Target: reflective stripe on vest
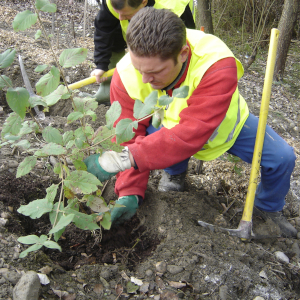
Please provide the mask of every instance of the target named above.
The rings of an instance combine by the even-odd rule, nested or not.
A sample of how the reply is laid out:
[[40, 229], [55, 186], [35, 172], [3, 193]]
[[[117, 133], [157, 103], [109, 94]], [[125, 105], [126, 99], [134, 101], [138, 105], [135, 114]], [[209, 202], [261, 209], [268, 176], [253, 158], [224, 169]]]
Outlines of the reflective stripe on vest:
[[[187, 5], [189, 5], [191, 9], [193, 16], [195, 22], [195, 20], [194, 5], [193, 0], [155, 0], [155, 3], [153, 7], [157, 9], [169, 9], [174, 12], [174, 13], [180, 17], [183, 13], [184, 12]], [[122, 30], [122, 34], [125, 41], [126, 41], [126, 34], [129, 23], [128, 19], [120, 21], [120, 22]], [[114, 10], [110, 0], [106, 0], [107, 6], [111, 13], [118, 19], [119, 19], [119, 14]]]
[[[200, 31], [187, 29], [187, 38], [192, 51], [192, 55], [188, 71], [185, 79], [181, 86], [187, 85], [189, 88], [188, 96], [184, 99], [178, 98], [174, 98], [167, 110], [164, 110], [163, 126], [170, 129], [179, 123], [180, 119], [180, 112], [188, 106], [187, 101], [199, 84], [206, 71], [217, 61], [227, 57], [235, 57], [227, 46], [218, 38]], [[211, 160], [217, 158], [229, 149], [233, 145], [249, 114], [248, 108], [246, 102], [240, 94], [237, 88], [233, 95], [225, 117], [218, 127], [211, 136], [201, 150], [194, 155], [195, 158], [203, 160]], [[140, 99], [143, 103], [145, 99], [153, 90], [150, 84], [144, 84], [140, 73], [135, 69], [131, 63], [129, 53], [118, 63], [117, 68], [121, 79], [129, 96], [134, 99]], [[237, 76], [239, 80], [243, 74], [243, 68], [240, 62], [236, 58], [237, 70]], [[158, 90], [158, 96], [167, 95], [165, 91]]]

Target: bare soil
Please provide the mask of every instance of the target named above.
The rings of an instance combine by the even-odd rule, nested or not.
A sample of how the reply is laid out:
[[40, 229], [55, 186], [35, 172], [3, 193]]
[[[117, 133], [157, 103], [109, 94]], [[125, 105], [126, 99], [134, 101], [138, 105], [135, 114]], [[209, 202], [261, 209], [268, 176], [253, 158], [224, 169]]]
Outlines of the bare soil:
[[[157, 188], [161, 170], [151, 172], [145, 199], [136, 216], [123, 226], [100, 232], [81, 231], [70, 224], [59, 242], [63, 251], [44, 249], [23, 259], [7, 259], [6, 263], [18, 270], [33, 270], [37, 272], [43, 267], [50, 266], [50, 284], [43, 286], [41, 299], [58, 299], [52, 289], [67, 291], [76, 298], [63, 299], [126, 299], [130, 298], [149, 299], [154, 297], [164, 299], [253, 299], [257, 296], [267, 299], [300, 299], [300, 252], [298, 239], [276, 238], [243, 241], [239, 238], [231, 236], [217, 228], [213, 231], [196, 224], [200, 220], [226, 228], [237, 228], [241, 217], [249, 179], [250, 167], [242, 162], [233, 162], [226, 155], [212, 162], [206, 162], [199, 171], [199, 162], [191, 158], [186, 179], [185, 192], [160, 193]], [[50, 225], [46, 216], [38, 220], [32, 220], [17, 213], [18, 207], [35, 199], [41, 199], [45, 196], [47, 187], [57, 180], [52, 171], [49, 162], [41, 161], [37, 168], [22, 178], [15, 179], [16, 165], [24, 159], [24, 153], [4, 146], [0, 151], [0, 211], [11, 214], [8, 225], [1, 232], [1, 241], [11, 236], [15, 239], [19, 236], [30, 234], [40, 235], [49, 231]], [[34, 39], [34, 30], [18, 33], [13, 32], [11, 23], [16, 13], [31, 6], [26, 2], [3, 1], [0, 5], [0, 15], [4, 16], [0, 21], [0, 52], [15, 46], [22, 56], [32, 83], [36, 82], [42, 74], [35, 73], [34, 68], [40, 64], [54, 62], [45, 43]], [[299, 131], [297, 113], [297, 97], [287, 84], [278, 83], [273, 88], [268, 123], [293, 146], [298, 158], [299, 150]], [[240, 91], [246, 99], [252, 112], [258, 116], [264, 77], [265, 57], [256, 62], [255, 68], [245, 75], [240, 84]], [[89, 49], [88, 60], [81, 66], [68, 71], [69, 82], [74, 82], [88, 77], [91, 70], [93, 53], [93, 42], [91, 37], [80, 38], [70, 39], [62, 29], [55, 50], [58, 54], [65, 48], [82, 46]], [[297, 161], [284, 213], [293, 225], [300, 231], [299, 206], [299, 165]], [[51, 108], [43, 125], [51, 124], [63, 131], [75, 125], [66, 125], [66, 118], [72, 109], [70, 101], [61, 101]], [[253, 232], [273, 236], [279, 234], [275, 224], [253, 217]], [[11, 78], [15, 86], [24, 86], [17, 61], [3, 73]], [[109, 109], [101, 104], [97, 109], [97, 119], [93, 126], [94, 130], [105, 124], [105, 112]], [[0, 119], [1, 127], [10, 110], [6, 103], [4, 91], [0, 91], [0, 106], [4, 109]], [[78, 4], [73, 10], [78, 36], [82, 23], [82, 6]], [[103, 196], [107, 201], [115, 199], [113, 178], [103, 190]], [[0, 282], [0, 299], [12, 299], [11, 287]], [[133, 292], [127, 287], [131, 277], [139, 279], [145, 284]], [[276, 258], [275, 251], [282, 251], [289, 259], [289, 263], [283, 263]], [[288, 76], [293, 76], [292, 65], [296, 56], [289, 56]], [[57, 20], [64, 20], [64, 4], [62, 0]], [[93, 94], [98, 87], [94, 84], [81, 90]], [[51, 26], [50, 17], [44, 14], [44, 23], [50, 31]], [[93, 29], [91, 24], [89, 35], [92, 36]], [[8, 247], [6, 251], [16, 251]], [[20, 249], [26, 249], [20, 244]]]

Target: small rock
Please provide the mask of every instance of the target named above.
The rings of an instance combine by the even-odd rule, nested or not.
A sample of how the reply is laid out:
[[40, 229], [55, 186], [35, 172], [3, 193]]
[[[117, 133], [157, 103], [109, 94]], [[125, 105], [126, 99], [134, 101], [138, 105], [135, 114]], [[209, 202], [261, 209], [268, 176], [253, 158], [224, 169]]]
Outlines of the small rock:
[[252, 300], [265, 300], [263, 297], [257, 296]]
[[280, 251], [276, 251], [274, 254], [278, 261], [279, 260], [281, 262], [285, 263], [289, 263], [289, 259], [284, 253]]
[[219, 290], [219, 295], [221, 300], [227, 300], [228, 298], [228, 287], [225, 285], [224, 285], [220, 287]]
[[150, 277], [151, 276], [153, 275], [153, 271], [151, 269], [147, 269], [149, 270], [146, 270], [145, 275]]
[[149, 290], [149, 282], [144, 282], [140, 287], [139, 289], [141, 293], [145, 293], [144, 294], [148, 292]]
[[293, 220], [295, 220], [295, 224], [298, 226], [300, 226], [300, 217], [297, 217]]
[[4, 225], [5, 227], [8, 222], [8, 219], [0, 218], [0, 226], [4, 227]]
[[13, 285], [17, 284], [17, 283], [21, 277], [21, 274], [20, 274], [15, 271], [9, 271], [9, 270], [6, 272], [1, 273], [4, 278], [8, 281], [12, 283]]
[[7, 212], [1, 212], [1, 218], [6, 219], [12, 218], [11, 217], [11, 215]]
[[291, 248], [293, 253], [294, 253], [299, 260], [300, 257], [300, 249], [299, 245], [297, 241], [295, 241], [292, 246]]
[[183, 267], [174, 265], [168, 265], [167, 268], [168, 272], [174, 275], [175, 274], [177, 274], [183, 271]]
[[157, 262], [156, 265], [156, 270], [161, 273], [165, 273], [167, 270], [167, 263], [165, 262]]
[[175, 300], [179, 299], [177, 295], [173, 292], [169, 291], [166, 291], [161, 294], [161, 298], [159, 299], [164, 300]]
[[269, 279], [268, 278], [265, 271], [263, 269], [259, 274], [260, 277], [265, 279]]

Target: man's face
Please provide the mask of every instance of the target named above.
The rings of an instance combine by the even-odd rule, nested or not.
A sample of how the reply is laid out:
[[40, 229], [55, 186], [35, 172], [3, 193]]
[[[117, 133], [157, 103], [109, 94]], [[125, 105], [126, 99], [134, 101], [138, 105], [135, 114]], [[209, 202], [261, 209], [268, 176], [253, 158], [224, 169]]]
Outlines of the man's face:
[[129, 20], [141, 9], [147, 5], [148, 0], [143, 0], [141, 4], [137, 8], [133, 8], [126, 4], [124, 8], [120, 10], [118, 10], [114, 9], [117, 14], [118, 12], [119, 16], [119, 20]]
[[136, 55], [131, 51], [129, 50], [131, 58], [132, 63], [136, 70], [138, 70], [142, 76], [143, 83], [149, 83], [154, 90], [162, 89], [166, 87], [172, 83], [176, 78], [181, 70], [183, 64], [187, 58], [189, 50], [188, 46], [183, 46], [177, 58], [177, 65], [172, 58], [165, 60], [161, 60], [160, 56], [148, 57], [141, 57]]

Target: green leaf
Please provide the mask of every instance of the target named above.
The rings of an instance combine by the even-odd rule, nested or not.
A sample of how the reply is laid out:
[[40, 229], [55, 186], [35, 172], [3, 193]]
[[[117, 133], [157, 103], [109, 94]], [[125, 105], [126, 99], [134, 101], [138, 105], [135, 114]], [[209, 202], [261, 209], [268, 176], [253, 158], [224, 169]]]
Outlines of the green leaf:
[[62, 135], [61, 135], [59, 130], [50, 126], [47, 126], [47, 127], [43, 129], [42, 135], [44, 139], [47, 143], [51, 143], [52, 142], [61, 145], [63, 145], [63, 139]]
[[38, 236], [34, 235], [29, 235], [24, 237], [20, 237], [16, 240], [19, 242], [23, 244], [35, 244], [39, 242], [40, 240], [40, 238]]
[[9, 77], [8, 77], [5, 75], [1, 75], [0, 78], [0, 90], [4, 88], [5, 87], [11, 87], [13, 86], [12, 82]]
[[56, 12], [56, 4], [52, 3], [51, 3], [47, 0], [36, 0], [36, 4], [35, 4], [37, 9], [42, 11], [52, 13]]
[[66, 216], [63, 215], [58, 222], [49, 232], [49, 234], [52, 234], [57, 232], [61, 230], [71, 223], [73, 220], [75, 216], [75, 214], [70, 214]]
[[173, 97], [169, 97], [168, 95], [164, 95], [162, 96], [158, 99], [158, 102], [161, 107], [162, 106], [166, 106], [172, 102], [173, 101]]
[[125, 119], [123, 119], [119, 122], [118, 123], [116, 127], [116, 139], [118, 144], [131, 140], [134, 137], [135, 133], [133, 132], [133, 128], [137, 129], [138, 127], [138, 122], [136, 121], [132, 121], [131, 119], [127, 118]]
[[51, 211], [53, 207], [53, 204], [51, 203], [46, 199], [39, 199], [31, 202], [27, 205], [21, 205], [19, 209], [17, 211], [22, 214], [28, 216], [29, 216], [33, 219], [40, 218], [43, 214]]
[[93, 175], [92, 174], [85, 171], [73, 171], [65, 180], [65, 185], [76, 194], [79, 193], [88, 194], [93, 192], [97, 190], [98, 189], [97, 185], [101, 185], [101, 182]]
[[44, 71], [48, 66], [47, 64], [42, 64], [44, 65], [38, 65], [35, 69], [34, 71], [36, 72], [40, 72], [39, 73]]
[[182, 87], [175, 89], [174, 90], [172, 96], [178, 98], [186, 98], [188, 95], [189, 90], [189, 86], [182, 86]]
[[[54, 224], [55, 218], [57, 223], [63, 215], [63, 213], [61, 211], [64, 210], [64, 206], [63, 203], [60, 204], [60, 212], [59, 210], [56, 220], [56, 213], [58, 205], [58, 201], [56, 204], [55, 202], [53, 209], [49, 214], [49, 218], [52, 225]], [[64, 228], [59, 231], [55, 233], [54, 232], [54, 237], [55, 241], [59, 241], [58, 240], [61, 236], [65, 230], [65, 228]]]
[[22, 120], [19, 115], [15, 113], [11, 113], [8, 118], [7, 118], [3, 127], [1, 135], [2, 137], [8, 133], [12, 134], [13, 135], [17, 135], [22, 127]]
[[74, 167], [75, 165], [76, 170], [81, 170], [86, 171], [87, 169], [87, 168], [84, 162], [80, 160], [75, 160], [74, 162], [73, 160]]
[[35, 38], [36, 40], [41, 36], [42, 32], [41, 30], [37, 30], [36, 35], [35, 33]]
[[96, 223], [96, 219], [97, 215], [89, 215], [82, 213], [79, 212], [69, 208], [67, 209], [65, 209], [65, 213], [70, 214], [70, 213], [75, 214], [75, 216], [73, 220], [73, 223], [79, 228], [83, 230], [93, 230], [100, 229], [100, 228]]
[[68, 115], [67, 119], [67, 123], [70, 123], [79, 119], [83, 117], [85, 115], [81, 112], [75, 111], [77, 112], [73, 112]]
[[98, 197], [94, 195], [87, 195], [87, 196], [83, 198], [88, 200], [87, 201], [86, 205], [90, 207], [94, 212], [100, 213], [104, 213], [109, 211], [109, 207], [107, 205], [105, 201], [102, 197]]
[[[44, 97], [48, 95], [54, 91], [58, 87], [60, 79], [60, 74], [59, 69], [54, 66], [52, 66], [50, 72], [49, 72], [42, 77], [40, 79], [36, 84], [36, 88], [37, 94], [42, 96]], [[46, 99], [45, 97], [46, 104], [47, 103], [50, 107], [50, 105]]]
[[47, 103], [42, 100], [42, 97], [38, 96], [33, 96], [31, 97], [30, 97], [28, 101], [29, 101], [30, 107], [32, 107], [32, 108], [36, 106], [41, 105], [45, 107], [47, 107]]
[[108, 111], [107, 111], [105, 116], [106, 118], [106, 126], [109, 128], [107, 129], [112, 129], [114, 124], [116, 120], [120, 117], [122, 109], [120, 103], [117, 101], [115, 101], [111, 106]]
[[20, 136], [28, 134], [36, 130], [37, 126], [37, 124], [33, 121], [25, 121], [22, 123], [22, 127], [20, 131], [19, 130], [19, 134]]
[[58, 249], [59, 251], [63, 251], [62, 250], [59, 244], [55, 242], [47, 240], [48, 241], [45, 241], [43, 245], [48, 248], [53, 249]]
[[0, 69], [5, 68], [11, 65], [14, 60], [16, 52], [16, 50], [14, 49], [7, 49], [7, 50], [0, 54]]
[[18, 88], [9, 88], [6, 95], [8, 106], [15, 112], [23, 119], [25, 118], [26, 112], [27, 107], [29, 107], [29, 103], [28, 98], [29, 100], [29, 95], [28, 91], [24, 88], [16, 87]]
[[47, 194], [46, 197], [46, 198], [48, 201], [53, 203], [55, 199], [57, 193], [58, 187], [60, 185], [56, 184], [52, 184], [51, 186], [46, 189]]
[[30, 148], [30, 144], [28, 140], [22, 140], [20, 141], [14, 145], [18, 147], [19, 147], [25, 150], [29, 149]]
[[33, 245], [28, 248], [20, 253], [19, 258], [23, 258], [27, 256], [29, 252], [31, 252], [39, 250], [41, 248], [42, 248], [43, 245], [38, 244], [34, 244], [36, 245]]
[[63, 136], [63, 144], [64, 146], [70, 141], [74, 139], [74, 136], [73, 131], [68, 131], [64, 133]]
[[158, 93], [157, 91], [153, 91], [147, 96], [144, 102], [144, 103], [139, 100], [137, 100], [135, 101], [134, 110], [134, 116], [136, 119], [140, 119], [146, 117], [146, 116], [151, 114], [154, 108], [157, 103]]
[[75, 141], [75, 144], [78, 149], [82, 149], [84, 145], [84, 140], [81, 139], [83, 138], [75, 138], [74, 143]]
[[108, 230], [110, 229], [112, 224], [111, 221], [111, 215], [108, 211], [107, 213], [102, 214], [102, 221], [100, 221], [100, 225], [105, 229]]
[[41, 152], [46, 154], [47, 155], [57, 155], [66, 154], [67, 151], [60, 145], [54, 143], [50, 143], [46, 145], [41, 149]]
[[17, 169], [16, 179], [24, 175], [29, 173], [33, 168], [36, 164], [37, 160], [37, 157], [32, 156], [28, 156], [21, 162]]
[[13, 28], [16, 32], [21, 31], [23, 31], [29, 28], [37, 22], [37, 14], [34, 13], [28, 10], [25, 10], [25, 11], [18, 13], [14, 19], [13, 24]]
[[65, 68], [75, 66], [81, 63], [86, 59], [87, 55], [87, 49], [83, 48], [77, 48], [73, 49], [65, 49], [61, 54], [59, 60], [60, 65]]
[[93, 141], [94, 144], [102, 141], [105, 139], [112, 138], [115, 134], [115, 129], [108, 129], [108, 127], [106, 126], [102, 126], [100, 127], [99, 127], [97, 131], [96, 131], [94, 136]]
[[61, 85], [59, 85], [56, 90], [52, 92], [52, 93], [45, 97], [44, 96], [44, 101], [46, 102], [48, 106], [51, 106], [55, 104], [61, 99], [65, 99], [69, 98], [70, 94], [69, 94], [67, 89], [65, 86]]
[[155, 111], [154, 115], [152, 117], [152, 123], [153, 127], [157, 128], [161, 125], [164, 118], [164, 110], [162, 109], [158, 109], [160, 110]]
[[60, 164], [61, 163], [57, 163], [57, 165], [56, 163], [53, 169], [53, 171], [54, 173], [59, 175], [59, 178], [61, 173], [62, 175], [62, 170]]
[[86, 116], [87, 115], [91, 117], [93, 122], [95, 122], [96, 118], [97, 118], [97, 114], [93, 111], [90, 110], [86, 112]]
[[128, 281], [126, 285], [127, 293], [134, 293], [140, 288], [138, 287], [140, 286], [136, 285], [130, 281]]

